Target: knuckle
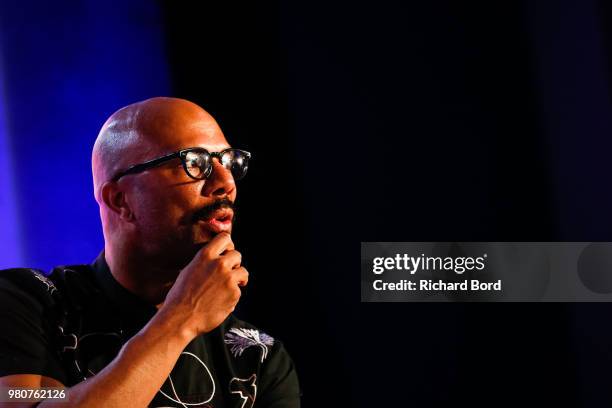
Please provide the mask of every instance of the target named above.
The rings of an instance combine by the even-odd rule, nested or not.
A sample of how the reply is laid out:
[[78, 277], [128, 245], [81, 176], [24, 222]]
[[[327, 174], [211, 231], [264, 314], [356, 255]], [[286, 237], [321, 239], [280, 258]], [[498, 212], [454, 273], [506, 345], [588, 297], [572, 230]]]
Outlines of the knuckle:
[[231, 258], [227, 257], [222, 257], [220, 262], [226, 273], [227, 273], [229, 268], [230, 270], [232, 266], [232, 263]]
[[207, 246], [208, 247], [204, 247], [201, 251], [201, 258], [205, 260], [208, 260], [212, 258], [212, 254], [211, 249]]

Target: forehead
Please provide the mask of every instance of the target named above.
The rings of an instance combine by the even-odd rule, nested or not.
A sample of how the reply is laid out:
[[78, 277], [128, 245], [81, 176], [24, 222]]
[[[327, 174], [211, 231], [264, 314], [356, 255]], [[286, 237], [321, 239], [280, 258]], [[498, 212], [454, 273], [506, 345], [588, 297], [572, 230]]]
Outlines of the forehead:
[[191, 118], [181, 118], [160, 124], [159, 123], [149, 129], [146, 135], [146, 139], [151, 143], [151, 150], [155, 151], [159, 154], [164, 154], [191, 147], [202, 147], [212, 152], [222, 151], [230, 146], [222, 131], [216, 122], [210, 117]]

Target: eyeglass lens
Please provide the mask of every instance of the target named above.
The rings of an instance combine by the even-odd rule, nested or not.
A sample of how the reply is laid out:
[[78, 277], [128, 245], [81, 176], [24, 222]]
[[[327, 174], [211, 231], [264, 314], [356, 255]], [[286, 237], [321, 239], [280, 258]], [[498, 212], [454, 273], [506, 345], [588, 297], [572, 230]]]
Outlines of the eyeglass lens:
[[[191, 176], [197, 179], [202, 179], [208, 177], [212, 170], [212, 158], [209, 153], [201, 151], [191, 151], [186, 153], [184, 160], [186, 168], [190, 175]], [[220, 162], [226, 169], [230, 170], [235, 180], [238, 180], [244, 177], [248, 168], [248, 156], [239, 150], [227, 150], [222, 154]]]

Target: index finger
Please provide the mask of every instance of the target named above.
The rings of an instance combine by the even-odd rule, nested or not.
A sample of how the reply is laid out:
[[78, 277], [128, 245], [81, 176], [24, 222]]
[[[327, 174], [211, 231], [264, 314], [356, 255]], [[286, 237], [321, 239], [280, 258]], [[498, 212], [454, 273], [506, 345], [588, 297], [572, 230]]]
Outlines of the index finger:
[[231, 239], [231, 235], [227, 232], [220, 232], [210, 241], [201, 249], [207, 252], [212, 256], [218, 256], [225, 252], [225, 251], [234, 250], [234, 245]]

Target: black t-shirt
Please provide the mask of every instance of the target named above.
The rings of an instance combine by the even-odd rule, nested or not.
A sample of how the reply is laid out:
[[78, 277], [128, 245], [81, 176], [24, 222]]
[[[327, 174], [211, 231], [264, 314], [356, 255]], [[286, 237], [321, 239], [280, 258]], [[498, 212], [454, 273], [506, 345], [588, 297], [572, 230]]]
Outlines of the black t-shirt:
[[[48, 278], [38, 271], [30, 269], [14, 269], [0, 272], [0, 376], [16, 374], [38, 374], [54, 378], [67, 386], [71, 386], [97, 373], [113, 360], [124, 343], [141, 330], [156, 312], [156, 308], [144, 302], [120, 285], [112, 275], [102, 253], [93, 264], [56, 268]], [[223, 408], [227, 407], [246, 408], [254, 407], [299, 408], [299, 386], [294, 364], [281, 343], [255, 327], [238, 319], [232, 313], [218, 328], [194, 339], [181, 354], [169, 376], [149, 406], [154, 407], [181, 407], [190, 406]]]

